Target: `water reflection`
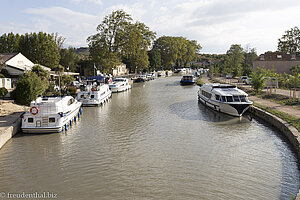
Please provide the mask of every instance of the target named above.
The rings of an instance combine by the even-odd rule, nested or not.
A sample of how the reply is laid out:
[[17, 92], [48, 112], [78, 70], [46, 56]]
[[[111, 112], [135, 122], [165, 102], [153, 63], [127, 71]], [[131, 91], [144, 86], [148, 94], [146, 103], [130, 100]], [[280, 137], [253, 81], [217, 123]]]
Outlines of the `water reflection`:
[[178, 102], [170, 105], [169, 107], [170, 113], [175, 114], [179, 117], [185, 120], [198, 120], [210, 122], [219, 122], [215, 124], [231, 125], [230, 124], [250, 123], [251, 117], [246, 114], [244, 116], [240, 117], [234, 117], [223, 113], [217, 112], [210, 108], [202, 104], [196, 100], [188, 100], [190, 101]]

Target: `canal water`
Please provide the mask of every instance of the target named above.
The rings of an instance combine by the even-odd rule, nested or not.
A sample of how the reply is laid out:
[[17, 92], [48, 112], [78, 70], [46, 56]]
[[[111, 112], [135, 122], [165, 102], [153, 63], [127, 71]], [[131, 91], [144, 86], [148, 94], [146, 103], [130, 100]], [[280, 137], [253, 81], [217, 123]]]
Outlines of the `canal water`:
[[102, 107], [83, 107], [83, 117], [67, 132], [56, 134], [45, 134], [41, 135], [19, 134], [7, 143], [0, 151], [0, 192], [11, 193], [38, 193], [49, 192], [57, 195], [58, 199], [205, 199], [250, 199], [257, 200], [290, 199], [297, 194], [300, 185], [298, 168], [295, 156], [288, 144], [275, 129], [259, 120], [253, 119], [246, 115], [240, 119], [217, 113], [197, 102], [197, 94], [198, 86], [179, 86], [180, 76], [159, 78], [159, 79], [144, 83], [136, 83], [130, 91], [113, 95], [112, 99]]

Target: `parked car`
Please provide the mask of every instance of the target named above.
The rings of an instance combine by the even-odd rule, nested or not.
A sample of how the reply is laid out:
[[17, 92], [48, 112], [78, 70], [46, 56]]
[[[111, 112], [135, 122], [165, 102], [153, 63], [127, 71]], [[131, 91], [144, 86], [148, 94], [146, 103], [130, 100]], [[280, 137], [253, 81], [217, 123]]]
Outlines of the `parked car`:
[[239, 83], [245, 83], [245, 79], [246, 80], [249, 78], [246, 76], [241, 76], [238, 80]]
[[232, 77], [233, 76], [229, 73], [230, 74], [226, 74], [226, 79], [231, 79]]

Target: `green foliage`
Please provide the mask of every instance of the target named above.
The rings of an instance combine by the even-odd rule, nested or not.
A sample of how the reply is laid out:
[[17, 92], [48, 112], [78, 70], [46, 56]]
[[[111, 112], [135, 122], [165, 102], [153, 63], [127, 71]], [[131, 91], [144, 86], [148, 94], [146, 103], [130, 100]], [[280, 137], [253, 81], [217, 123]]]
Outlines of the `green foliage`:
[[300, 31], [298, 27], [294, 27], [289, 30], [285, 31], [285, 34], [279, 39], [278, 46], [278, 50], [285, 53], [295, 53], [300, 51]]
[[275, 115], [280, 118], [287, 122], [293, 126], [299, 131], [300, 131], [300, 121], [299, 119], [295, 117], [280, 111], [264, 106], [260, 105], [256, 103], [254, 103], [254, 106], [258, 107], [274, 115]]
[[0, 78], [5, 78], [5, 75], [4, 75], [0, 73]]
[[39, 78], [40, 76], [41, 80], [46, 81], [47, 81], [50, 76], [50, 73], [46, 70], [44, 70], [40, 65], [37, 65], [33, 66], [31, 71], [37, 74]]
[[239, 45], [237, 44], [233, 44], [227, 52], [226, 54], [225, 63], [225, 72], [227, 73], [231, 73], [233, 77], [240, 76], [242, 73], [242, 64], [244, 60], [243, 48]]
[[255, 92], [256, 93], [260, 92], [265, 86], [266, 79], [265, 81], [264, 77], [266, 76], [267, 72], [264, 68], [257, 68], [257, 70], [252, 72], [253, 73], [249, 76], [253, 79], [251, 79], [251, 84]]
[[[66, 75], [62, 75], [60, 78], [60, 83], [61, 87], [66, 86], [71, 84], [74, 79], [72, 76]], [[57, 78], [56, 81], [56, 85], [59, 85], [59, 78]]]
[[61, 58], [59, 64], [65, 67], [65, 70], [68, 66], [70, 71], [77, 71], [78, 66], [79, 67], [78, 63], [79, 61], [79, 57], [76, 53], [74, 48], [70, 47], [67, 49], [61, 49], [60, 52], [60, 56]]
[[15, 35], [15, 34], [11, 32], [11, 33], [6, 34], [6, 33], [1, 36], [0, 39], [0, 53], [15, 53], [19, 51], [19, 45], [20, 35], [18, 34]]
[[9, 78], [10, 76], [7, 70], [6, 69], [2, 69], [1, 72], [2, 75], [3, 73], [4, 77], [5, 77]]
[[67, 87], [66, 90], [69, 94], [70, 92], [70, 95], [76, 95], [77, 93], [77, 89], [74, 87]]
[[46, 66], [52, 68], [58, 66], [59, 61], [60, 57], [58, 48], [53, 36], [46, 33], [41, 32], [37, 33], [27, 33], [23, 35], [18, 34], [14, 35], [13, 33], [3, 34], [0, 38], [0, 53], [9, 53], [20, 52], [30, 60], [34, 63], [38, 63]]
[[249, 76], [251, 74], [252, 70], [253, 61], [257, 58], [257, 54], [255, 48], [250, 48], [247, 46], [244, 50], [244, 61], [242, 67], [242, 74], [240, 75]]
[[159, 51], [161, 55], [162, 63], [162, 67], [165, 69], [169, 69], [175, 65], [178, 66], [182, 67], [186, 67], [190, 62], [196, 60], [201, 47], [195, 40], [190, 41], [185, 38], [181, 37], [161, 36], [163, 37], [158, 38], [154, 43], [153, 49], [155, 49]]
[[44, 65], [51, 68], [54, 68], [58, 66], [60, 58], [59, 52], [55, 41], [54, 41], [52, 36], [49, 34], [41, 32], [37, 33], [32, 33], [23, 35], [20, 37], [19, 46], [19, 51], [34, 63], [38, 63], [42, 65]]
[[48, 86], [48, 82], [42, 81], [38, 76], [36, 73], [29, 71], [20, 76], [18, 81], [16, 85], [16, 89], [12, 92], [12, 96], [16, 101], [18, 103], [24, 105], [29, 105], [31, 101], [36, 99], [39, 96], [43, 94]]
[[200, 76], [196, 81], [196, 84], [200, 86], [202, 86], [204, 83], [201, 78]]
[[144, 24], [139, 22], [133, 23], [131, 16], [122, 10], [118, 10], [113, 12], [109, 15], [105, 17], [101, 24], [98, 25], [97, 29], [98, 33], [87, 38], [89, 44], [90, 50], [90, 55], [92, 59], [96, 64], [101, 66], [101, 71], [108, 72], [114, 67], [119, 64], [124, 60], [127, 65], [131, 70], [136, 67], [140, 69], [146, 68], [149, 64], [147, 52], [152, 40], [155, 38], [155, 33], [149, 30], [149, 28]]
[[159, 50], [152, 48], [154, 49], [152, 49], [148, 52], [149, 60], [152, 71], [154, 70], [158, 71], [157, 70], [161, 69], [161, 55], [159, 51]]
[[1, 87], [3, 88], [0, 88], [0, 96], [4, 97], [3, 98], [3, 100], [6, 95], [7, 95], [8, 91], [5, 87]]

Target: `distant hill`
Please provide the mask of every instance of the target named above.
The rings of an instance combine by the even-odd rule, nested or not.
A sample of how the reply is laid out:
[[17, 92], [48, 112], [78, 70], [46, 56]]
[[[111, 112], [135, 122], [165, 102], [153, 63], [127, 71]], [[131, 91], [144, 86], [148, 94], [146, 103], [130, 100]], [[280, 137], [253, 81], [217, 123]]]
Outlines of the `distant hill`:
[[81, 48], [76, 48], [75, 51], [75, 53], [79, 55], [79, 57], [84, 58], [89, 56], [89, 48], [87, 47], [79, 47]]

